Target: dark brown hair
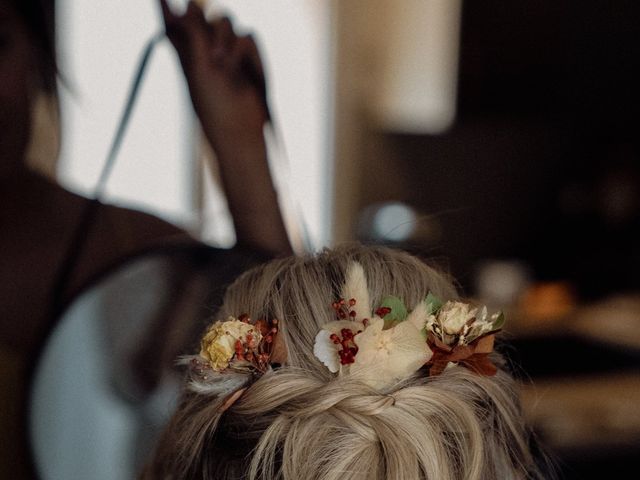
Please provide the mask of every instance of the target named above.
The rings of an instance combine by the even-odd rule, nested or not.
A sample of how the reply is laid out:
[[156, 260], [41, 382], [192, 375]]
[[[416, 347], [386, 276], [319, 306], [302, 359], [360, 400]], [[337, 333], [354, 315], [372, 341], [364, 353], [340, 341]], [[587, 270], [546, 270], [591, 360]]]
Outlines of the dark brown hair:
[[24, 23], [32, 39], [37, 55], [37, 65], [40, 75], [42, 88], [46, 93], [55, 94], [58, 74], [55, 39], [55, 0], [9, 0], [8, 3], [13, 7]]

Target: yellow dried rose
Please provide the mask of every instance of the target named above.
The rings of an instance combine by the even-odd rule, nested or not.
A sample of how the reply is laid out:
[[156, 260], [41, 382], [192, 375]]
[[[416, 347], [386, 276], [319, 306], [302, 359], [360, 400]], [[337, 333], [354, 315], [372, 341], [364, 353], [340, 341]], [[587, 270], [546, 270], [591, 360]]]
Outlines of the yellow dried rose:
[[201, 349], [200, 354], [203, 358], [207, 359], [213, 370], [217, 371], [221, 371], [228, 367], [236, 352], [235, 346], [238, 340], [245, 346], [249, 335], [257, 345], [261, 339], [261, 333], [255, 329], [254, 325], [240, 321], [230, 316], [227, 321], [214, 323], [208, 330], [201, 342]]
[[234, 354], [234, 349], [229, 347], [227, 344], [221, 344], [213, 342], [208, 345], [201, 353], [202, 356], [208, 360], [213, 370], [217, 371], [221, 371], [227, 368]]

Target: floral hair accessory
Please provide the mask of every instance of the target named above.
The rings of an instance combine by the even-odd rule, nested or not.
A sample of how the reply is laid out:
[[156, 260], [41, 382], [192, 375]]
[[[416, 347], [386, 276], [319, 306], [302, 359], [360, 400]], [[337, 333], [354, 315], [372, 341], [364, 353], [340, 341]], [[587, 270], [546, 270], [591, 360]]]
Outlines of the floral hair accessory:
[[429, 294], [426, 300], [430, 314], [426, 325], [427, 342], [434, 353], [427, 365], [430, 376], [439, 375], [451, 363], [456, 363], [464, 366], [480, 374], [490, 376], [495, 375], [497, 369], [487, 355], [492, 352], [496, 333], [501, 330], [505, 320], [501, 311], [489, 317], [486, 307], [474, 308], [468, 304], [456, 301], [449, 301], [444, 304], [434, 296]]
[[224, 321], [217, 321], [210, 326], [201, 341], [201, 349], [199, 355], [187, 357], [182, 361], [189, 364], [192, 372], [191, 389], [199, 393], [212, 394], [226, 393], [240, 389], [247, 385], [251, 380], [263, 375], [271, 368], [271, 359], [273, 352], [275, 339], [278, 331], [278, 320], [269, 320], [259, 319], [254, 324], [246, 314], [237, 318], [229, 317]]
[[347, 272], [342, 298], [332, 304], [337, 319], [324, 325], [316, 336], [313, 353], [331, 372], [358, 378], [375, 388], [382, 389], [406, 378], [424, 367], [429, 376], [439, 375], [451, 363], [462, 365], [484, 375], [494, 375], [497, 370], [488, 357], [493, 348], [494, 334], [501, 329], [505, 317], [500, 313], [487, 318], [486, 307], [479, 310], [461, 302], [448, 302], [444, 304], [430, 293], [409, 312], [401, 299], [391, 296], [385, 298], [379, 307], [371, 312], [368, 290], [363, 268], [359, 263], [353, 263]]

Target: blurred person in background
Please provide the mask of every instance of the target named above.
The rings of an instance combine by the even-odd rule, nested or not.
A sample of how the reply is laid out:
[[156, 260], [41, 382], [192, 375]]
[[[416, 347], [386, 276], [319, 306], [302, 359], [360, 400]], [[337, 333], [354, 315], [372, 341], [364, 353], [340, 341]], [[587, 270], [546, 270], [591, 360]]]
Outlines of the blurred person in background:
[[[60, 276], [80, 221], [92, 200], [72, 193], [30, 169], [25, 160], [32, 128], [34, 102], [38, 95], [56, 96], [58, 74], [54, 41], [55, 2], [51, 0], [0, 0], [0, 233], [0, 376], [4, 390], [0, 398], [0, 432], [3, 447], [0, 451], [0, 478], [31, 478], [35, 476], [29, 459], [24, 420], [26, 389], [30, 374], [30, 364], [56, 321], [51, 305], [65, 305], [92, 279], [124, 258], [158, 245], [173, 242], [196, 245], [197, 241], [173, 225], [142, 212], [96, 203], [96, 209], [66, 281], [59, 285]], [[240, 248], [267, 256], [290, 253], [291, 249], [280, 213], [268, 168], [263, 128], [268, 116], [260, 86], [247, 74], [262, 71], [256, 47], [251, 37], [238, 37], [227, 19], [207, 23], [200, 8], [191, 3], [183, 16], [174, 16], [164, 1], [160, 1], [169, 35], [179, 55], [194, 105], [205, 135], [216, 153]]]

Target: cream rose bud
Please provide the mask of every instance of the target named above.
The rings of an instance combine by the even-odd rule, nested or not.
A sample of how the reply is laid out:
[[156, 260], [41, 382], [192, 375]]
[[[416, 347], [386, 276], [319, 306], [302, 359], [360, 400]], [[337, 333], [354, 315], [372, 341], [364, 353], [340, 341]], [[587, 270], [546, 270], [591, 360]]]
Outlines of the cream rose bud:
[[477, 308], [471, 309], [469, 305], [461, 302], [449, 301], [441, 308], [438, 317], [439, 321], [445, 333], [449, 335], [456, 335], [460, 333], [465, 324], [476, 316], [477, 312]]

